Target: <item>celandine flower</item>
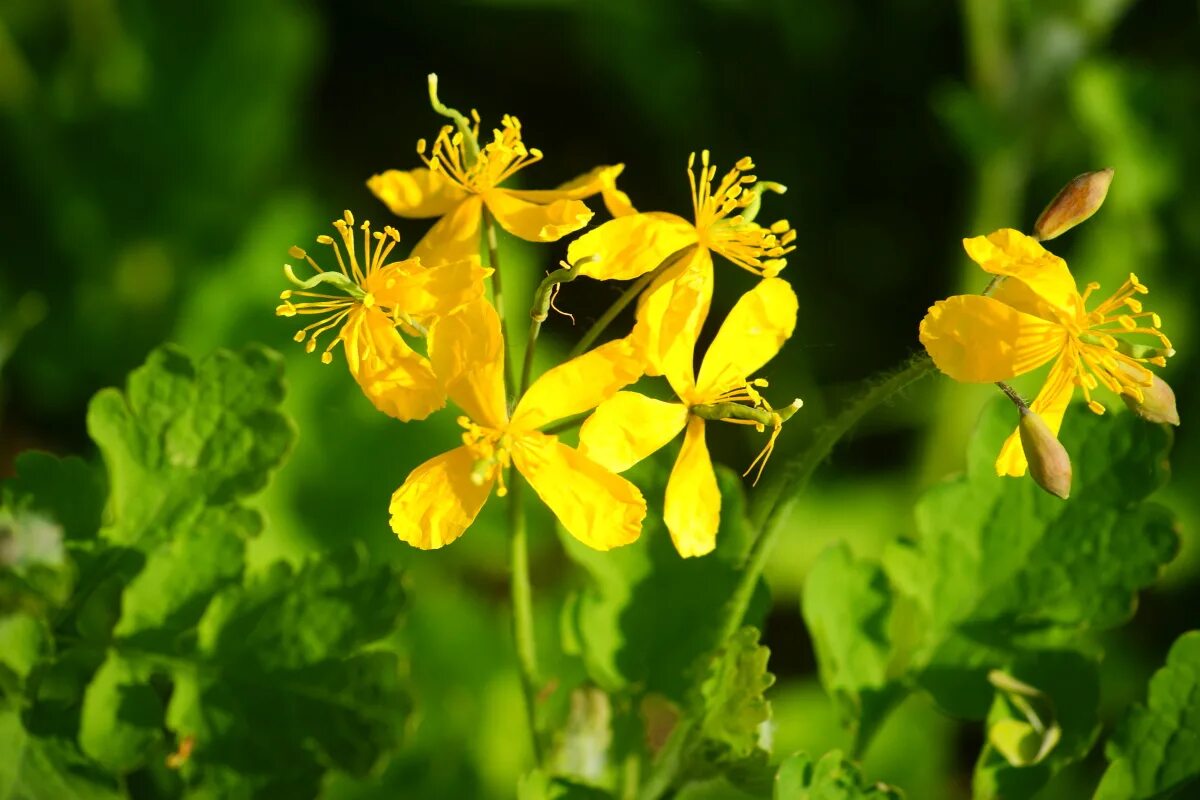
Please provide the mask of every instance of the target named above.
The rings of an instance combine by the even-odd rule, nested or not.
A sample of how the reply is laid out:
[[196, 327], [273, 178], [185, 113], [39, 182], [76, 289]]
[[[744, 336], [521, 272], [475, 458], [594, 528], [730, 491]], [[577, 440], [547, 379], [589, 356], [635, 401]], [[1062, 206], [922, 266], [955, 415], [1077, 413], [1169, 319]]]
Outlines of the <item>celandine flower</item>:
[[511, 416], [507, 413], [503, 379], [504, 357], [498, 317], [492, 305], [482, 299], [441, 321], [431, 337], [430, 352], [437, 374], [445, 378], [448, 395], [466, 412], [458, 421], [465, 430], [462, 445], [415, 468], [390, 500], [391, 526], [401, 539], [421, 549], [439, 548], [457, 539], [474, 519], [495, 486], [504, 494], [504, 472], [510, 464], [520, 472], [569, 533], [591, 547], [604, 551], [637, 539], [647, 506], [635, 485], [539, 429], [553, 421], [589, 410], [640, 376], [640, 367], [630, 345], [617, 340], [548, 371], [530, 386]]
[[[757, 390], [767, 384], [748, 377], [776, 355], [795, 327], [798, 301], [788, 283], [777, 278], [768, 278], [739, 299], [719, 329], [703, 360], [697, 379], [690, 360], [674, 362], [665, 374], [680, 402], [665, 402], [622, 390], [600, 405], [584, 424], [579, 435], [581, 452], [619, 473], [661, 448], [686, 428], [683, 444], [670, 476], [665, 493], [664, 519], [678, 552], [685, 557], [703, 555], [713, 550], [720, 520], [721, 499], [705, 440], [705, 420], [721, 414], [723, 404], [744, 404], [772, 412]], [[799, 407], [799, 400], [781, 414], [772, 414], [775, 422], [767, 445], [749, 469], [765, 465], [783, 420]], [[720, 416], [725, 421], [754, 424], [751, 420]]]
[[398, 216], [413, 218], [441, 217], [411, 252], [429, 263], [457, 260], [479, 252], [481, 215], [485, 206], [505, 230], [520, 238], [537, 242], [554, 241], [585, 226], [594, 215], [580, 199], [602, 192], [615, 214], [629, 211], [628, 198], [616, 190], [615, 181], [624, 165], [603, 166], [556, 189], [528, 191], [502, 188], [501, 184], [526, 167], [542, 159], [541, 151], [524, 145], [518, 118], [505, 115], [500, 129], [494, 130], [492, 141], [476, 149], [479, 126], [478, 116], [473, 112], [474, 128], [469, 137], [449, 126], [443, 126], [427, 156], [425, 140], [418, 141], [417, 152], [427, 166], [406, 171], [392, 170], [371, 177], [366, 184]]
[[[1091, 395], [1100, 386], [1142, 402], [1144, 389], [1152, 385], [1153, 374], [1146, 365], [1164, 366], [1166, 357], [1175, 354], [1167, 337], [1161, 332], [1159, 315], [1145, 310], [1136, 296], [1148, 291], [1134, 273], [1112, 296], [1087, 311], [1087, 301], [1100, 284], [1090, 282], [1081, 296], [1065, 261], [1045, 250], [1036, 240], [1010, 228], [963, 241], [968, 255], [989, 273], [1000, 277], [988, 295], [959, 295], [936, 303], [920, 324], [920, 339], [940, 370], [956, 380], [966, 382], [1002, 382], [1054, 361], [1046, 382], [1029, 408], [1039, 414], [1056, 436], [1076, 386], [1081, 388], [1089, 409], [1100, 415], [1106, 408]], [[1025, 473], [1028, 464], [1016, 431], [1005, 441], [995, 466], [999, 475], [1019, 476]], [[1137, 335], [1153, 338], [1161, 349], [1132, 348], [1116, 336]]]
[[658, 375], [681, 367], [668, 367], [668, 360], [690, 360], [696, 336], [707, 315], [712, 295], [713, 266], [712, 253], [717, 253], [745, 270], [764, 277], [774, 277], [786, 264], [783, 256], [792, 251], [795, 234], [785, 219], [765, 228], [753, 221], [759, 206], [761, 187], [755, 187], [757, 177], [746, 173], [755, 167], [750, 158], [742, 158], [714, 188], [716, 170], [706, 150], [701, 153], [701, 172], [694, 172], [695, 153], [689, 158], [688, 171], [694, 215], [692, 223], [674, 214], [650, 212], [621, 216], [583, 235], [568, 247], [568, 261], [578, 266], [580, 274], [603, 280], [630, 280], [651, 271], [675, 254], [679, 260], [656, 277], [639, 299], [633, 337], [646, 362], [647, 374]]
[[[328, 235], [317, 236], [317, 242], [331, 247], [338, 263], [337, 271], [324, 271], [306, 251], [294, 246], [289, 252], [292, 257], [303, 260], [317, 273], [304, 281], [296, 276], [291, 265], [285, 265], [285, 275], [300, 288], [282, 291], [276, 313], [282, 317], [314, 315], [319, 318], [296, 333], [295, 339], [313, 353], [323, 333], [339, 329], [321, 354], [322, 363], [331, 363], [335, 346], [343, 343], [349, 369], [368, 398], [380, 410], [403, 421], [423, 418], [445, 404], [445, 394], [426, 357], [415, 351], [397, 331], [397, 326], [411, 336], [423, 336], [443, 317], [483, 295], [483, 280], [491, 271], [480, 267], [478, 256], [427, 268], [417, 259], [386, 263], [400, 235], [388, 225], [383, 232], [372, 232], [369, 221], [362, 222], [362, 258], [356, 249], [353, 215], [347, 210], [342, 218], [333, 222], [343, 247]], [[312, 290], [326, 287], [338, 290], [339, 294]]]

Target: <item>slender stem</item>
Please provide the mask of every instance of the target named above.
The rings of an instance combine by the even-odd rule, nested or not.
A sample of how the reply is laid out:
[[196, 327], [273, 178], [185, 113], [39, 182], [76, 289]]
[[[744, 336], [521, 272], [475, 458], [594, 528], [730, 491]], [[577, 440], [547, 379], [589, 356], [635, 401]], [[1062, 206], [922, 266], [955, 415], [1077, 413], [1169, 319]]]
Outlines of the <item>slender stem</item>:
[[539, 684], [537, 649], [534, 628], [526, 523], [522, 499], [524, 479], [512, 468], [509, 479], [510, 555], [511, 566], [510, 585], [514, 630], [514, 637], [527, 719], [535, 761], [540, 767], [543, 763], [543, 755], [536, 713], [536, 700]]
[[554, 271], [547, 275], [537, 289], [530, 312], [530, 327], [527, 340], [524, 360], [517, 397], [523, 396], [531, 381], [536, 345], [542, 324], [547, 318], [556, 287], [564, 283], [573, 281], [580, 274], [569, 266]]
[[752, 509], [751, 524], [759, 531], [737, 586], [725, 610], [719, 641], [725, 641], [735, 633], [741, 625], [755, 588], [764, 570], [781, 528], [778, 522], [792, 499], [804, 489], [815, 471], [829, 455], [836, 444], [869, 412], [918, 380], [935, 371], [932, 361], [925, 353], [913, 357], [905, 367], [867, 389], [819, 432], [807, 449], [787, 461], [758, 495]]
[[513, 381], [511, 351], [506, 319], [502, 283], [502, 271], [500, 266], [498, 242], [494, 217], [485, 204], [482, 208], [482, 218], [485, 238], [489, 256], [489, 265], [493, 271], [491, 277], [493, 293], [493, 302], [500, 322], [501, 336], [504, 343], [504, 375], [509, 411], [513, 409], [516, 387]]
[[584, 353], [626, 307], [659, 275], [694, 249], [697, 245], [688, 245], [665, 258], [655, 269], [643, 275], [631, 284], [605, 312], [600, 316], [568, 354], [568, 360]]

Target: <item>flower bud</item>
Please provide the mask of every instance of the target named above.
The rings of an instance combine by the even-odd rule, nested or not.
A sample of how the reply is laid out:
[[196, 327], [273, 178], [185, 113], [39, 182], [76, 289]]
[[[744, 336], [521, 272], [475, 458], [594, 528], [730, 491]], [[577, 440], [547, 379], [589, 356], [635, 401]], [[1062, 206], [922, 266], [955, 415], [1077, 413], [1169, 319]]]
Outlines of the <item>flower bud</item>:
[[1092, 216], [1103, 204], [1114, 174], [1112, 167], [1102, 170], [1085, 173], [1071, 180], [1056, 196], [1043, 211], [1034, 225], [1034, 236], [1043, 241], [1053, 239]]
[[1029, 467], [1029, 474], [1042, 489], [1062, 499], [1069, 498], [1072, 475], [1070, 459], [1065, 449], [1039, 415], [1027, 408], [1021, 408], [1018, 429], [1021, 442]]
[[1150, 386], [1139, 387], [1142, 393], [1142, 400], [1125, 393], [1121, 394], [1122, 399], [1130, 410], [1141, 418], [1154, 423], [1163, 423], [1178, 426], [1180, 422], [1174, 393], [1169, 384], [1156, 375], [1152, 375]]

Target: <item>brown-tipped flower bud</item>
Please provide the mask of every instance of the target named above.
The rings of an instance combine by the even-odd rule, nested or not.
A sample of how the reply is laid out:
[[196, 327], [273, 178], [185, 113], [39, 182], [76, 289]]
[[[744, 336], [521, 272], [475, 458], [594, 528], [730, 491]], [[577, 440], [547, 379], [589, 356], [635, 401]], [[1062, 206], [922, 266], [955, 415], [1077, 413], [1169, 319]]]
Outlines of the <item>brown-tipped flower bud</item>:
[[1072, 476], [1072, 470], [1069, 457], [1065, 449], [1042, 419], [1034, 412], [1026, 408], [1020, 409], [1019, 434], [1023, 449], [1029, 465], [1029, 474], [1042, 489], [1062, 499], [1069, 498]]
[[1154, 423], [1163, 423], [1178, 426], [1180, 422], [1174, 393], [1169, 384], [1156, 375], [1152, 375], [1150, 386], [1141, 386], [1142, 400], [1123, 392], [1121, 396], [1127, 407], [1141, 418]]
[[1053, 239], [1092, 216], [1100, 207], [1105, 199], [1114, 174], [1112, 167], [1102, 170], [1085, 173], [1071, 180], [1044, 209], [1034, 225], [1034, 236], [1043, 241]]

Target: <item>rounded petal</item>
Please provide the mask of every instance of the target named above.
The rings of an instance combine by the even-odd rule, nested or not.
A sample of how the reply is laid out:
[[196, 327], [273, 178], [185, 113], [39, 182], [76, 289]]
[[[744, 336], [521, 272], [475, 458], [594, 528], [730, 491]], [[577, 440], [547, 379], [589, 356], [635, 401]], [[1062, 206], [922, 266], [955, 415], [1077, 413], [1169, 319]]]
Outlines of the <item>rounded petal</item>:
[[427, 461], [412, 471], [403, 484], [392, 496], [389, 507], [391, 528], [401, 540], [421, 549], [437, 549], [457, 539], [473, 521], [490, 494], [491, 483], [476, 484], [472, 480], [474, 457], [466, 447], [459, 447]]
[[427, 266], [456, 262], [479, 256], [481, 245], [480, 239], [482, 200], [477, 196], [471, 196], [457, 205], [437, 222], [414, 247], [410, 256], [419, 259]]
[[522, 200], [505, 190], [496, 189], [485, 193], [485, 202], [499, 224], [510, 233], [527, 241], [540, 242], [555, 241], [586, 226], [594, 214], [582, 201], [566, 199], [558, 200], [543, 205]]
[[939, 369], [953, 379], [963, 382], [992, 382], [1006, 380], [1041, 366], [1062, 351], [1068, 345], [1069, 333], [1062, 326], [1019, 311], [990, 297], [974, 295], [960, 295], [935, 303], [920, 324], [920, 339]]
[[569, 245], [567, 259], [570, 264], [578, 264], [579, 274], [601, 280], [630, 280], [654, 270], [668, 258], [682, 249], [697, 243], [696, 229], [689, 223], [676, 215], [657, 212], [621, 216], [601, 225], [575, 240]]
[[693, 416], [689, 419], [683, 445], [669, 478], [664, 501], [664, 521], [679, 554], [684, 557], [700, 556], [711, 552], [715, 547], [720, 518], [721, 497], [712, 463], [706, 446], [704, 420]]
[[688, 417], [687, 407], [680, 403], [673, 403], [656, 400], [634, 392], [620, 391], [598, 406], [593, 414], [581, 425], [579, 451], [613, 472], [622, 472], [666, 445], [684, 428]]
[[[1031, 410], [1038, 414], [1052, 433], [1057, 436], [1075, 388], [1075, 362], [1070, 354], [1064, 353], [1053, 366], [1037, 396], [1030, 406]], [[1025, 474], [1028, 464], [1018, 431], [1014, 430], [1003, 445], [995, 465], [998, 476], [1020, 476]]]
[[481, 266], [478, 255], [462, 260], [426, 268], [413, 259], [385, 266], [369, 275], [365, 288], [372, 294], [379, 305], [397, 309], [406, 315], [419, 319], [444, 316], [481, 297], [484, 291], [483, 281], [492, 271]]
[[484, 297], [439, 320], [431, 329], [428, 341], [433, 370], [450, 398], [476, 423], [491, 428], [503, 428], [507, 423], [504, 378], [504, 351], [497, 312]]
[[570, 534], [595, 550], [606, 550], [632, 542], [638, 538], [646, 511], [645, 500], [636, 486], [573, 449], [559, 442], [556, 437], [538, 433], [530, 433], [519, 437], [512, 451], [513, 463]]
[[697, 382], [696, 394], [710, 399], [743, 382], [777, 354], [794, 329], [798, 310], [796, 295], [787, 282], [777, 278], [769, 278], [762, 281], [738, 300], [722, 324], [704, 357]]
[[678, 396], [685, 399], [695, 387], [693, 361], [696, 342], [710, 307], [713, 284], [713, 265], [710, 253], [699, 247], [690, 258], [665, 271], [651, 283], [639, 298], [634, 329], [631, 336], [644, 361], [647, 375], [665, 375]]
[[351, 316], [341, 333], [350, 371], [364, 393], [379, 411], [402, 421], [422, 419], [445, 405], [445, 392], [436, 377], [429, 361], [411, 348], [398, 332], [389, 316], [376, 308], [359, 307]]
[[1075, 282], [1064, 260], [1048, 251], [1033, 238], [1013, 229], [1001, 229], [989, 235], [964, 239], [963, 244], [968, 255], [986, 271], [993, 274], [1016, 278], [1024, 283], [1037, 295], [1073, 320], [1082, 313], [1082, 305]]
[[513, 197], [533, 203], [544, 204], [563, 199], [581, 200], [611, 188], [615, 187], [615, 180], [624, 170], [624, 164], [600, 166], [563, 184], [553, 190], [505, 190]]
[[559, 419], [591, 410], [642, 375], [642, 365], [634, 347], [626, 339], [609, 342], [546, 372], [532, 384], [518, 403], [512, 419], [512, 427], [531, 431]]
[[368, 189], [389, 207], [391, 211], [399, 216], [409, 218], [427, 218], [445, 215], [466, 198], [468, 193], [443, 174], [433, 172], [425, 167], [405, 171], [389, 170], [371, 177], [367, 182]]

